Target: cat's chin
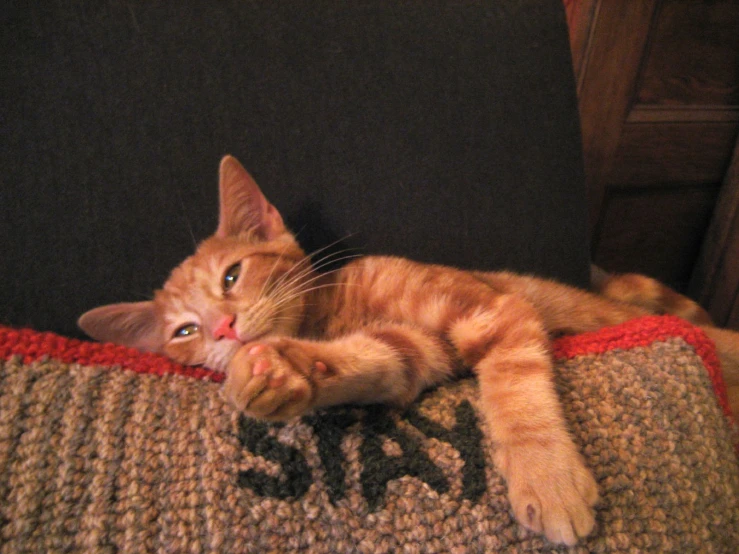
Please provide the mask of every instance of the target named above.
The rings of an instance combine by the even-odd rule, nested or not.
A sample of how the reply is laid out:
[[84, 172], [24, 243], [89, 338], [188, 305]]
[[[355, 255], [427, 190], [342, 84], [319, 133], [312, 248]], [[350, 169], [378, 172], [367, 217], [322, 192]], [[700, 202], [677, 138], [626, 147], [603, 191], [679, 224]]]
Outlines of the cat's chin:
[[223, 373], [226, 373], [228, 365], [235, 354], [245, 343], [237, 339], [224, 339], [219, 341], [209, 350], [207, 358], [204, 364], [209, 369]]

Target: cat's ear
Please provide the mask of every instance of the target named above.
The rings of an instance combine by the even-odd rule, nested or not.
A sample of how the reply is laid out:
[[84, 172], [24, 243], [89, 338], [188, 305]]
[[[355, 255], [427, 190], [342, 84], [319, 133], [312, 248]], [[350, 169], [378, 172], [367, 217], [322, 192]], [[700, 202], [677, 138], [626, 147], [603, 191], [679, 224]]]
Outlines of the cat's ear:
[[238, 161], [233, 156], [225, 156], [221, 161], [219, 173], [220, 205], [219, 225], [216, 235], [220, 237], [232, 236], [250, 230], [254, 232], [262, 239], [270, 240], [285, 232], [285, 227], [281, 216], [275, 207], [267, 200], [254, 180]]
[[111, 304], [95, 308], [83, 314], [78, 320], [79, 327], [88, 335], [94, 339], [104, 342], [111, 342], [148, 351], [159, 351], [162, 346], [161, 333], [153, 301], [145, 301], [143, 302]]

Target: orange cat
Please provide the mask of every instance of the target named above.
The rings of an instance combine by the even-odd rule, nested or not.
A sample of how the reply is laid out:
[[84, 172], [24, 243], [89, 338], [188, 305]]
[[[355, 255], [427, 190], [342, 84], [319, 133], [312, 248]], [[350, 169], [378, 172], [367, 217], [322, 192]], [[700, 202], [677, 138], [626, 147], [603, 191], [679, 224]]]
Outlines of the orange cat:
[[91, 337], [163, 353], [183, 364], [201, 364], [227, 372], [223, 392], [236, 408], [257, 419], [284, 420], [318, 408], [339, 404], [385, 402], [403, 406], [413, 401], [421, 391], [472, 366], [479, 380], [482, 408], [495, 448], [495, 463], [507, 481], [510, 500], [517, 519], [528, 528], [545, 534], [551, 541], [571, 545], [593, 529], [597, 487], [568, 433], [553, 381], [549, 343], [551, 334], [592, 330], [644, 314], [647, 310], [548, 281], [506, 273], [476, 273], [389, 257], [362, 257], [337, 270], [320, 274], [283, 224], [281, 215], [265, 198], [254, 181], [233, 157], [224, 157], [220, 169], [220, 220], [217, 232], [175, 270], [153, 301], [103, 306], [84, 314], [78, 323]]

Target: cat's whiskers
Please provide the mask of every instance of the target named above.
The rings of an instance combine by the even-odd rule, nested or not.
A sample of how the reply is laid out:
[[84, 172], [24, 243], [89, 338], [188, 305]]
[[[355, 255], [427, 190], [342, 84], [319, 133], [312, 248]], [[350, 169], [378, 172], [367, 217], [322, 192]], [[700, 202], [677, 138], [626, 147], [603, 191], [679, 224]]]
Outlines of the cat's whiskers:
[[[259, 326], [259, 322], [267, 320], [272, 321], [277, 317], [293, 317], [298, 322], [303, 318], [298, 316], [288, 316], [281, 311], [283, 307], [294, 301], [295, 299], [303, 297], [310, 292], [315, 290], [333, 287], [346, 286], [346, 283], [330, 283], [314, 286], [309, 286], [321, 276], [316, 276], [293, 288], [280, 287], [279, 294], [271, 294], [264, 302], [258, 302], [250, 311], [248, 316], [249, 320], [256, 322], [255, 326]], [[330, 271], [335, 273], [339, 269]]]
[[[301, 280], [310, 275], [312, 268], [309, 266], [287, 280], [279, 281], [272, 285], [266, 292], [264, 298], [268, 299], [271, 303], [279, 302], [280, 299], [287, 294], [290, 294], [294, 291], [302, 286]], [[311, 281], [316, 277], [312, 277], [309, 281]]]
[[333, 256], [347, 252], [353, 250], [357, 250], [360, 248], [354, 247], [350, 247], [339, 250], [335, 252], [331, 252], [324, 256], [313, 262], [313, 258], [317, 255], [340, 243], [342, 241], [354, 236], [354, 233], [350, 233], [345, 236], [334, 241], [308, 254], [307, 253], [307, 257], [314, 265]]
[[338, 261], [348, 260], [359, 257], [359, 255], [349, 255], [324, 262], [322, 261], [316, 265], [306, 269], [289, 281], [285, 283], [281, 287], [272, 289], [270, 295], [277, 296], [285, 290], [290, 291], [296, 291], [314, 282], [332, 274], [339, 272], [343, 268], [338, 268], [325, 271], [319, 271], [331, 263]]
[[355, 249], [348, 249], [343, 251], [337, 252], [332, 254], [332, 256], [338, 256], [334, 258], [330, 258], [329, 256], [324, 257], [313, 263], [311, 267], [315, 270], [319, 270], [330, 265], [342, 262], [348, 260], [359, 258], [363, 256], [362, 254], [351, 254], [340, 256], [340, 255]]
[[[270, 301], [279, 305], [287, 295], [290, 299], [305, 294], [306, 288], [318, 280], [332, 273], [339, 271], [339, 269], [335, 269], [330, 271], [315, 275], [308, 279], [301, 281], [294, 279], [277, 289], [270, 291], [269, 297]], [[306, 276], [310, 274], [306, 272], [300, 275], [302, 276]], [[332, 283], [328, 285], [333, 285], [338, 283]]]
[[273, 264], [271, 268], [267, 278], [262, 285], [262, 286], [258, 295], [258, 298], [262, 298], [266, 288], [272, 277], [277, 266], [282, 260], [285, 252], [290, 244], [286, 244], [283, 248], [278, 257]]
[[[316, 255], [338, 244], [342, 241], [352, 236], [352, 234], [349, 234], [344, 237], [338, 239], [321, 248], [318, 249], [311, 253], [307, 254], [305, 258], [293, 266], [276, 281], [275, 285], [279, 285], [288, 279], [295, 270], [301, 269], [293, 277], [297, 276], [305, 271], [309, 271], [316, 268], [323, 267], [329, 263], [336, 263], [344, 260], [342, 258], [338, 258], [331, 260], [331, 258], [353, 250], [357, 250], [357, 248], [346, 248], [336, 252], [332, 252], [320, 258], [314, 262], [313, 259]], [[307, 267], [302, 267], [306, 263]]]
[[[288, 280], [278, 280], [273, 287], [269, 294], [278, 294], [284, 289], [290, 289], [293, 285], [299, 282], [305, 277], [314, 272], [317, 272], [330, 264], [361, 257], [359, 254], [355, 254], [331, 258], [331, 256], [337, 256], [349, 250], [348, 249], [341, 252], [333, 253], [321, 259], [316, 263], [306, 267], [294, 275]], [[324, 276], [339, 270], [336, 269], [320, 273], [301, 283], [301, 286], [312, 282]], [[281, 277], [285, 277], [288, 272]]]
[[[291, 329], [298, 329], [302, 321], [302, 318], [295, 317], [289, 316], [278, 316], [280, 315], [272, 317], [272, 322], [277, 325], [281, 324], [285, 324], [289, 325]], [[285, 334], [284, 328], [281, 332], [281, 334]], [[291, 335], [294, 333], [288, 332], [287, 335]]]
[[[310, 257], [307, 256], [299, 262], [291, 267], [271, 285], [272, 291], [277, 290], [283, 287], [287, 288], [302, 277], [308, 274], [313, 270], [313, 266], [310, 262]], [[268, 283], [269, 279], [265, 282]]]
[[[307, 254], [304, 258], [294, 265], [287, 270], [276, 282], [277, 285], [289, 277], [291, 273], [307, 263], [309, 268], [312, 264], [311, 263], [311, 258], [315, 253], [311, 254]], [[319, 252], [328, 248], [337, 243], [339, 241], [334, 241], [336, 242], [330, 244], [323, 248], [315, 252]]]
[[[359, 254], [344, 255], [353, 249], [345, 249], [338, 252], [332, 252], [312, 263], [309, 255], [292, 266], [278, 278], [271, 282], [277, 268], [283, 258], [284, 250], [271, 267], [269, 275], [262, 285], [256, 301], [247, 312], [246, 319], [253, 323], [249, 326], [257, 330], [263, 328], [267, 322], [271, 324], [278, 321], [298, 323], [302, 320], [302, 316], [289, 314], [286, 308], [294, 301], [317, 289], [340, 286], [340, 283], [331, 283], [315, 286], [311, 286], [322, 278], [340, 270], [339, 268], [319, 273], [317, 271], [331, 264], [359, 257]], [[333, 243], [315, 252], [320, 252], [336, 243]]]
[[301, 318], [299, 316], [286, 314], [285, 313], [282, 313], [275, 315], [272, 317], [272, 321], [293, 321], [291, 322], [301, 321]]
[[305, 289], [297, 290], [293, 293], [281, 298], [276, 306], [280, 306], [295, 299], [314, 291], [324, 289], [337, 287], [347, 287], [351, 286], [355, 287], [360, 285], [356, 284], [344, 283], [326, 283], [328, 284], [319, 285], [311, 287]]
[[[274, 294], [276, 291], [281, 293], [283, 288], [287, 288], [290, 283], [285, 283], [285, 278], [297, 267], [305, 263], [309, 258], [307, 257], [291, 267], [272, 284], [270, 282], [277, 266], [282, 259], [286, 246], [272, 266], [269, 274], [263, 283], [257, 296], [257, 301], [255, 306], [254, 304], [249, 312], [249, 319], [259, 322], [265, 319], [272, 319], [269, 313], [276, 308], [274, 301], [279, 296]], [[303, 274], [302, 271], [298, 274]]]

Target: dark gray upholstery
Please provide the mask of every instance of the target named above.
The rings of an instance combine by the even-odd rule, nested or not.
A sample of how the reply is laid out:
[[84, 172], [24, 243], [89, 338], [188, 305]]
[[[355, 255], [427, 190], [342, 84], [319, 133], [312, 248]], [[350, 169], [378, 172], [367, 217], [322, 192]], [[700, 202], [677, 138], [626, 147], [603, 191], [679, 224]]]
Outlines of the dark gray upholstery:
[[563, 8], [558, 0], [477, 1], [291, 0], [210, 2], [187, 0], [175, 3], [148, 0], [8, 2], [2, 17], [2, 129], [0, 209], [0, 322], [75, 335], [76, 316], [91, 307], [108, 302], [143, 299], [165, 280], [168, 271], [216, 227], [217, 165], [227, 152], [240, 158], [309, 249], [351, 234], [343, 243], [370, 253], [390, 253], [466, 267], [528, 270], [584, 285], [588, 274], [585, 200], [575, 96]]

